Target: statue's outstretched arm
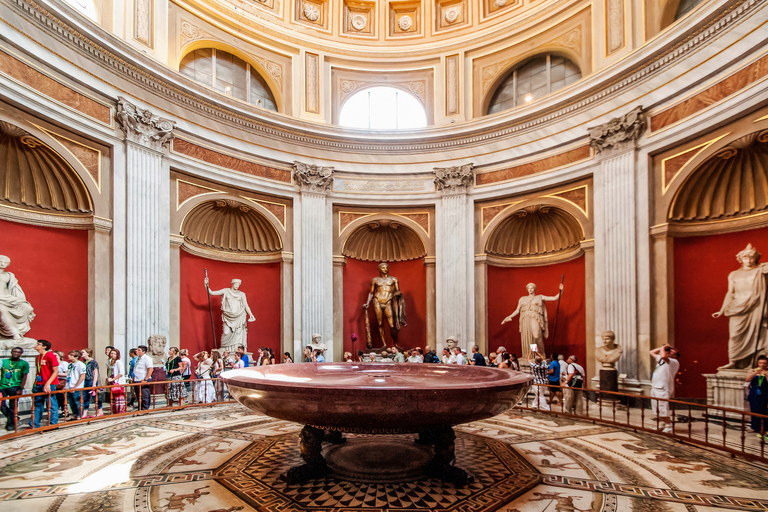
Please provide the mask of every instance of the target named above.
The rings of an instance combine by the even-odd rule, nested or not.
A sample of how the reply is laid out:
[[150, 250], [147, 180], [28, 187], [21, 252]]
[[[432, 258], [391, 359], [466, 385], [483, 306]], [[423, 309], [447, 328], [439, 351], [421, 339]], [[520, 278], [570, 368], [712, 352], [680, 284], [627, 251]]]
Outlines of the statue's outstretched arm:
[[364, 309], [367, 309], [369, 304], [371, 300], [374, 295], [375, 289], [375, 279], [372, 279], [370, 288], [368, 296], [366, 301], [363, 306]]
[[251, 310], [247, 302], [247, 298], [246, 297], [244, 293], [243, 296], [244, 310], [248, 313], [249, 317], [248, 321], [254, 322], [256, 319]]
[[728, 290], [725, 297], [722, 305], [719, 311], [712, 314], [712, 318], [717, 318], [722, 315], [729, 304], [733, 295], [735, 290], [735, 286], [733, 280], [729, 275], [728, 281], [729, 285], [728, 286]]
[[542, 295], [542, 301], [549, 302], [558, 300], [561, 297], [563, 289], [563, 285], [562, 282], [559, 286], [560, 290], [557, 295], [553, 296], [546, 296]]
[[218, 296], [223, 295], [225, 291], [225, 289], [217, 290], [212, 290], [208, 289], [208, 293], [211, 295]]
[[514, 312], [512, 313], [501, 322], [501, 326], [502, 325], [510, 321], [516, 316], [519, 314], [520, 310], [519, 304], [518, 306]]

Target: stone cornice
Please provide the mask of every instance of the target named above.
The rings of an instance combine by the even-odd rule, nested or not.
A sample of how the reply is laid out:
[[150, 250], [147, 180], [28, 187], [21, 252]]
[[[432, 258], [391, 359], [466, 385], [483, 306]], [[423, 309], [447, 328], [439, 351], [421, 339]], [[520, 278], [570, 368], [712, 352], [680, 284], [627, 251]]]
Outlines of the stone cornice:
[[[157, 65], [155, 61], [131, 48], [123, 41], [99, 28], [89, 27], [90, 35], [86, 35], [33, 0], [2, 0], [11, 4], [40, 26], [100, 65], [105, 67], [164, 99], [240, 129], [246, 129], [265, 137], [307, 147], [341, 152], [407, 154], [449, 150], [490, 143], [555, 122], [580, 110], [620, 95], [631, 87], [649, 79], [690, 54], [768, 1], [764, 0], [736, 0], [728, 7], [714, 14], [698, 27], [692, 27], [686, 37], [680, 37], [674, 46], [660, 48], [654, 53], [625, 70], [616, 70], [614, 75], [604, 79], [582, 98], [572, 96], [549, 108], [532, 114], [526, 119], [500, 122], [492, 127], [477, 129], [468, 124], [466, 132], [446, 134], [439, 130], [421, 132], [390, 139], [384, 137], [374, 142], [342, 135], [340, 131], [331, 126], [322, 125], [323, 135], [318, 135], [317, 127], [297, 120], [257, 113], [255, 107], [234, 111], [212, 94], [209, 100], [201, 99], [199, 91], [191, 81]], [[404, 137], [412, 142], [403, 142]]]

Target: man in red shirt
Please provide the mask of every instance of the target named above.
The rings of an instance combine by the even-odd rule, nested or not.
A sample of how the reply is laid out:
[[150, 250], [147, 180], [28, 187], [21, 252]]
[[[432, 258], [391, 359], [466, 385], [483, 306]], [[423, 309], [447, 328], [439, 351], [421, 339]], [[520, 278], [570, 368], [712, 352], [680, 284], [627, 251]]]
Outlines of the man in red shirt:
[[[55, 390], [58, 383], [58, 368], [59, 362], [57, 356], [51, 350], [51, 343], [46, 340], [39, 340], [34, 348], [38, 353], [35, 360], [36, 369], [37, 371], [35, 383], [32, 390], [33, 393], [50, 393], [52, 389]], [[54, 425], [58, 423], [58, 418], [59, 412], [57, 400], [49, 396], [34, 396], [34, 406], [33, 425], [31, 422], [30, 427], [35, 428], [39, 427], [46, 403], [48, 403], [50, 411], [50, 425]]]

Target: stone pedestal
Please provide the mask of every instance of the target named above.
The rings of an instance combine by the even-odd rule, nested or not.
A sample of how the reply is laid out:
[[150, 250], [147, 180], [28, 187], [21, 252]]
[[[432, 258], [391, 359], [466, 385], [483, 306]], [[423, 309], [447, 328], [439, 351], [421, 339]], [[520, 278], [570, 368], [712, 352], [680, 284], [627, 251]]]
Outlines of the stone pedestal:
[[599, 371], [599, 382], [600, 390], [607, 391], [618, 392], [618, 371], [614, 368], [611, 369], [607, 368], [601, 368]]
[[707, 404], [715, 406], [731, 408], [741, 410], [749, 410], [748, 404], [745, 399], [745, 388], [747, 384], [745, 381], [749, 370], [745, 369], [740, 370], [720, 370], [714, 374], [702, 374], [707, 381]]

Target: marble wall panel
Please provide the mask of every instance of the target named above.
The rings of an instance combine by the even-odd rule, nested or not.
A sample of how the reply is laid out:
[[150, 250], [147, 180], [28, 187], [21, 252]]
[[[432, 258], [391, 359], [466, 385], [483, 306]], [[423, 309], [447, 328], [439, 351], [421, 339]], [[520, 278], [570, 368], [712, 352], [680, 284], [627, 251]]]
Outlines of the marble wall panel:
[[0, 72], [51, 98], [96, 120], [111, 127], [111, 108], [69, 88], [57, 81], [43, 74], [8, 54], [0, 50]]
[[476, 186], [481, 186], [490, 185], [550, 170], [585, 160], [590, 159], [592, 156], [590, 147], [585, 145], [553, 156], [505, 169], [483, 173], [476, 174]]
[[695, 114], [717, 103], [731, 95], [759, 81], [768, 76], [768, 57], [767, 55], [716, 84], [666, 110], [652, 116], [650, 124], [651, 132], [655, 132], [674, 124]]
[[211, 150], [180, 138], [174, 138], [172, 150], [175, 153], [180, 154], [215, 165], [254, 176], [286, 183], [291, 183], [291, 172], [287, 170], [277, 169], [265, 166]]
[[45, 131], [58, 141], [72, 153], [85, 168], [93, 179], [99, 189], [101, 185], [100, 175], [101, 169], [101, 151], [77, 142], [59, 135], [53, 132]]
[[221, 191], [216, 190], [184, 181], [182, 180], [177, 180], [177, 209], [189, 199], [205, 194], [216, 193], [221, 193]]

